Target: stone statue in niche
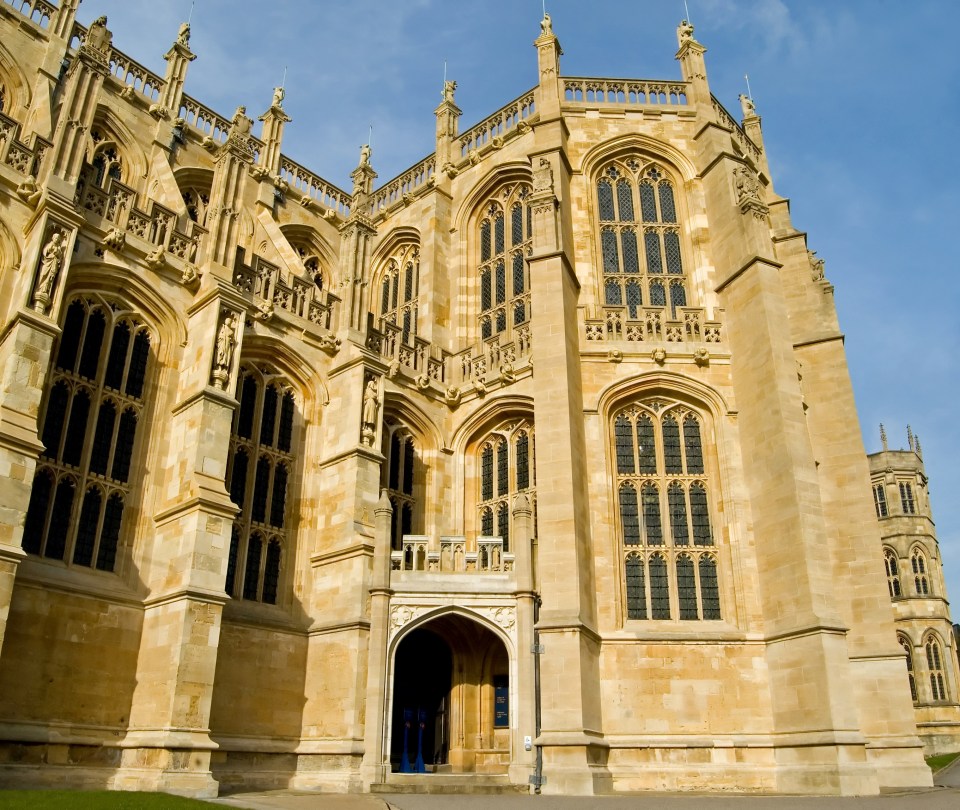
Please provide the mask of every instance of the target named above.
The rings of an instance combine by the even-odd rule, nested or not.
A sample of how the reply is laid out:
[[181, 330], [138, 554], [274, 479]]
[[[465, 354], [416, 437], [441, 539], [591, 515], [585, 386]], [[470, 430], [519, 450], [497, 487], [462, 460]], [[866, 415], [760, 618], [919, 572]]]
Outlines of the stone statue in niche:
[[191, 31], [190, 23], [186, 22], [180, 24], [177, 36], [176, 43], [184, 47], [189, 47], [189, 43]]
[[217, 335], [215, 349], [213, 376], [215, 386], [221, 390], [225, 390], [229, 377], [237, 341], [236, 333], [237, 325], [237, 320], [233, 313], [227, 313], [222, 322]]
[[43, 247], [41, 253], [39, 269], [34, 295], [34, 309], [39, 312], [45, 313], [51, 300], [53, 287], [64, 260], [66, 246], [63, 233], [58, 230], [54, 230], [49, 239]]
[[364, 445], [372, 447], [376, 436], [376, 425], [379, 408], [379, 398], [376, 378], [370, 377], [366, 383], [363, 396], [362, 407], [362, 421], [361, 440]]
[[756, 116], [756, 108], [753, 99], [745, 94], [740, 94], [739, 98], [741, 105], [743, 118], [746, 118]]
[[541, 158], [539, 162], [539, 166], [535, 168], [533, 174], [534, 187], [533, 189], [534, 193], [553, 193], [554, 189], [554, 180], [552, 167], [549, 160]]

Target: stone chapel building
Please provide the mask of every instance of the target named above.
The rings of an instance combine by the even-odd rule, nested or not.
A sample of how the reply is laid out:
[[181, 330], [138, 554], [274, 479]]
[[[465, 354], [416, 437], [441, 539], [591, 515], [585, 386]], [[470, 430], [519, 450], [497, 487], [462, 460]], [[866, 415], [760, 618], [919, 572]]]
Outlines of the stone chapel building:
[[549, 16], [534, 42], [540, 83], [471, 129], [462, 129], [452, 81], [436, 109], [436, 151], [381, 187], [366, 147], [345, 191], [282, 155], [283, 91], [255, 123], [241, 106], [229, 120], [183, 92], [193, 54], [188, 24], [180, 27], [159, 77], [114, 47], [105, 17], [81, 26], [77, 0], [6, 0], [0, 14], [0, 782], [165, 790], [206, 797], [239, 786], [359, 790], [453, 784], [580, 794], [655, 789], [857, 794], [932, 783], [922, 753], [960, 748], [960, 681], [919, 445], [865, 456], [830, 285], [772, 182], [758, 116], [747, 98], [738, 122], [710, 92], [702, 46], [686, 21], [678, 29], [679, 80], [566, 78]]

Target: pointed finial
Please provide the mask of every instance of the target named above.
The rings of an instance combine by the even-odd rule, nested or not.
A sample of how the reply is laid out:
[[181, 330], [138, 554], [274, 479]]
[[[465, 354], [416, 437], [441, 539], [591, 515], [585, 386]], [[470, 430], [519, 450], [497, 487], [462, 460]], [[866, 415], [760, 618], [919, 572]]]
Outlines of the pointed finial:
[[923, 457], [919, 437], [915, 435], [915, 451], [918, 457], [922, 460]]
[[915, 449], [914, 437], [911, 426], [908, 423], [907, 430], [908, 446], [911, 451]]
[[883, 424], [881, 422], [880, 427], [880, 437], [882, 445], [883, 451], [888, 451], [888, 442], [886, 432]]

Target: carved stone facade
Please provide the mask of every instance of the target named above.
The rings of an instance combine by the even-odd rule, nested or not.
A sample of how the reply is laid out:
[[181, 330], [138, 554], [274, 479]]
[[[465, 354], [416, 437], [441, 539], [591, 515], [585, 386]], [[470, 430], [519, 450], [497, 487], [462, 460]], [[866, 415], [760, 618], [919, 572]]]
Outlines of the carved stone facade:
[[[709, 92], [703, 47], [687, 22], [678, 30], [680, 80], [565, 79], [553, 23], [546, 17], [535, 42], [538, 86], [464, 132], [450, 80], [437, 110], [436, 152], [378, 188], [374, 152], [364, 146], [347, 192], [282, 155], [283, 92], [257, 120], [240, 107], [230, 120], [183, 93], [192, 53], [188, 26], [172, 32], [165, 76], [154, 75], [114, 47], [107, 20], [78, 24], [76, 0], [52, 3], [0, 4], [1, 85], [0, 156], [0, 782], [164, 790], [200, 796], [243, 787], [360, 790], [398, 778], [405, 725], [423, 722], [426, 780], [466, 774], [568, 795], [658, 789], [857, 794], [931, 782], [921, 754], [959, 745], [957, 664], [917, 448], [865, 457], [829, 284], [771, 182], [755, 108], [742, 126]], [[891, 502], [910, 481], [918, 516], [871, 512], [870, 475]], [[895, 622], [883, 566], [890, 550], [904, 573]]]

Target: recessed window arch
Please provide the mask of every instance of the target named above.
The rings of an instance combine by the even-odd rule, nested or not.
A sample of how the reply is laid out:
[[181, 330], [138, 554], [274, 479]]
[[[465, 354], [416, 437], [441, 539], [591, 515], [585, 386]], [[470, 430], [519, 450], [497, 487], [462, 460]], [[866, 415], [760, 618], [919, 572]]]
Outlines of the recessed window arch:
[[47, 388], [41, 434], [44, 447], [39, 460], [26, 518], [23, 545], [26, 552], [80, 566], [113, 572], [117, 561], [124, 511], [137, 471], [134, 461], [138, 428], [143, 418], [152, 340], [150, 331], [137, 315], [95, 297], [76, 297], [67, 306]]
[[910, 563], [914, 581], [915, 594], [918, 596], [926, 596], [930, 595], [930, 590], [928, 574], [928, 565], [926, 555], [918, 545], [912, 549]]
[[930, 688], [931, 699], [935, 702], [947, 701], [947, 695], [944, 671], [944, 661], [942, 648], [939, 639], [932, 633], [928, 633], [924, 640], [924, 645]]
[[711, 516], [711, 484], [706, 470], [704, 448], [705, 424], [702, 414], [688, 406], [654, 399], [630, 403], [613, 414], [612, 432], [619, 531], [622, 545], [627, 619], [720, 620], [721, 616], [718, 562]]
[[381, 469], [381, 488], [385, 489], [393, 510], [391, 528], [391, 549], [396, 550], [402, 549], [402, 536], [421, 533], [423, 525], [423, 501], [425, 490], [425, 470], [422, 459], [422, 444], [411, 430], [404, 424], [387, 419], [384, 423], [383, 452], [386, 460]]
[[888, 585], [889, 595], [893, 598], [898, 598], [902, 596], [902, 589], [900, 577], [900, 570], [899, 561], [896, 553], [893, 549], [887, 548], [884, 551], [884, 562]]
[[320, 256], [320, 251], [306, 241], [290, 239], [291, 246], [296, 252], [307, 274], [313, 281], [316, 287], [321, 290], [325, 289], [329, 282], [325, 280], [324, 266]]
[[909, 639], [901, 634], [897, 634], [898, 641], [904, 651], [911, 698], [914, 703], [918, 703], [918, 695], [914, 664], [913, 648]]
[[240, 509], [232, 528], [225, 589], [232, 597], [272, 604], [278, 603], [280, 578], [289, 547], [291, 534], [290, 504], [295, 465], [294, 444], [298, 408], [296, 395], [286, 379], [270, 370], [244, 364], [239, 376], [236, 394], [239, 404], [233, 419], [228, 462], [227, 487], [232, 499]]
[[406, 345], [411, 345], [418, 332], [419, 288], [420, 257], [418, 244], [407, 244], [396, 247], [382, 269], [379, 281], [379, 310], [381, 319], [400, 328], [401, 341]]
[[916, 514], [916, 506], [913, 488], [911, 482], [901, 481], [899, 485], [900, 500], [903, 514], [910, 515]]
[[883, 482], [873, 484], [872, 489], [876, 514], [878, 518], [884, 518], [888, 516], [888, 509], [886, 497], [885, 486]]
[[503, 186], [481, 205], [482, 213], [477, 224], [478, 325], [481, 338], [486, 339], [505, 332], [525, 328], [531, 318], [530, 299], [530, 278], [526, 260], [532, 252], [532, 210], [527, 203], [532, 188], [523, 182]]
[[513, 500], [521, 493], [528, 497], [533, 514], [533, 531], [536, 531], [535, 465], [534, 434], [532, 423], [525, 419], [520, 419], [502, 425], [488, 433], [478, 444], [476, 451], [478, 476], [477, 515], [478, 534], [482, 536], [501, 536], [505, 553], [512, 551], [513, 526], [512, 521]]
[[629, 318], [640, 319], [642, 307], [669, 307], [672, 317], [676, 316], [677, 308], [688, 306], [687, 278], [681, 246], [681, 235], [677, 209], [676, 185], [669, 172], [660, 163], [636, 156], [610, 162], [601, 167], [596, 186], [603, 305], [625, 307]]

